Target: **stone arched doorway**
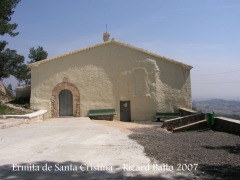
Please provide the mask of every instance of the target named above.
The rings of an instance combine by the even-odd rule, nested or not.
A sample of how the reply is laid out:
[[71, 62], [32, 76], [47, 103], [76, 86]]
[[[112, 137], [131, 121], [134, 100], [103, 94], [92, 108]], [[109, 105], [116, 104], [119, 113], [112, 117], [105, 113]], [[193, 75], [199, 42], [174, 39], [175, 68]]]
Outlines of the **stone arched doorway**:
[[71, 91], [70, 91], [66, 89], [62, 90], [59, 94], [59, 116], [73, 116], [73, 97]]
[[[52, 117], [58, 117], [64, 115], [68, 116], [72, 116], [79, 117], [80, 115], [80, 96], [79, 92], [77, 88], [74, 84], [67, 82], [63, 82], [58, 84], [53, 88], [51, 100], [51, 109]], [[72, 109], [68, 109], [67, 111], [62, 110], [68, 105], [71, 104], [70, 107]], [[67, 100], [69, 102], [63, 102]], [[60, 111], [61, 109], [61, 113]]]

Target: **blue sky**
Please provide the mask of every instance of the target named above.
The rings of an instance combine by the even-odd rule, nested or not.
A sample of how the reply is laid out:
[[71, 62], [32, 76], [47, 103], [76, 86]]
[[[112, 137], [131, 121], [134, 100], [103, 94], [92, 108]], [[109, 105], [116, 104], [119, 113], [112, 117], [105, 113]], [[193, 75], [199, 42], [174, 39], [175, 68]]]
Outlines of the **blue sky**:
[[[32, 0], [22, 0], [16, 8], [11, 20], [19, 25], [17, 30], [20, 34], [16, 37], [12, 38], [6, 35], [2, 38], [9, 42], [8, 47], [17, 50], [19, 54], [24, 55], [27, 62], [28, 60], [29, 47], [43, 46], [45, 50], [49, 53], [48, 57], [52, 57], [89, 46], [102, 42], [102, 35], [105, 31], [105, 25], [108, 24], [108, 31], [111, 35], [115, 39], [156, 53], [190, 65], [194, 67], [191, 72], [192, 94], [194, 99], [205, 98], [211, 98], [240, 99], [240, 25], [239, 21], [240, 13], [240, 0], [121, 0]], [[12, 79], [4, 81], [6, 85], [10, 82], [16, 84]]]

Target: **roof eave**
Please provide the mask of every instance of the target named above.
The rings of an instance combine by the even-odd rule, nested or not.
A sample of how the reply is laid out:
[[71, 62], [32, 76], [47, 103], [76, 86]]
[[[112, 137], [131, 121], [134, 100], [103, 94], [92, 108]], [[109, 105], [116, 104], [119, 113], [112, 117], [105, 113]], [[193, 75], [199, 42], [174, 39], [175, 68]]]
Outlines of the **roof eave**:
[[95, 48], [111, 43], [115, 43], [121, 46], [136, 50], [158, 58], [160, 58], [172, 63], [180, 65], [186, 69], [192, 70], [190, 69], [194, 68], [191, 66], [178, 61], [168, 58], [165, 57], [149, 51], [144, 49], [133, 46], [129, 44], [124, 43], [119, 41], [114, 40], [110, 40], [108, 41], [91, 46], [89, 46], [89, 47], [74, 51], [64, 54], [51, 58], [43, 60], [33, 63], [29, 64], [29, 66], [30, 68], [39, 66], [40, 64], [48, 62], [70, 55], [74, 54]]

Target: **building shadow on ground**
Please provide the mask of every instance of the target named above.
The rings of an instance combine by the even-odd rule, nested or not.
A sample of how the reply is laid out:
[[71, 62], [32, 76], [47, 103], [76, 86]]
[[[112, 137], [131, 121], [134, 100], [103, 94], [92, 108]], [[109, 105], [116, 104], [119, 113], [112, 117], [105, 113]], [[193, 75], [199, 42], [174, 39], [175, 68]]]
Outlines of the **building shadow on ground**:
[[240, 155], [240, 144], [233, 146], [201, 146], [207, 149], [218, 150], [224, 150], [228, 152], [229, 153], [233, 154]]
[[[239, 179], [240, 175], [240, 164], [239, 166], [235, 166], [228, 164], [218, 165], [214, 165], [200, 164], [198, 168], [199, 172], [206, 175], [206, 177], [210, 177], [214, 179], [233, 179], [231, 180]], [[216, 150], [223, 150], [231, 154], [240, 155], [240, 144], [232, 146], [201, 146], [207, 149]]]
[[232, 166], [228, 164], [222, 165], [214, 165], [200, 164], [198, 167], [198, 171], [196, 171], [195, 175], [199, 177], [203, 177], [203, 179], [209, 179], [222, 180], [220, 179], [229, 180], [235, 180], [239, 179], [240, 175], [240, 166]]
[[[148, 176], [148, 177], [140, 175], [137, 172], [136, 175], [130, 175], [122, 171], [121, 167], [117, 166], [107, 166], [100, 164], [96, 166], [87, 165], [86, 163], [78, 162], [74, 162], [70, 161], [62, 162], [37, 161], [37, 162], [30, 163], [14, 164], [9, 164], [0, 166], [0, 179], [23, 180], [27, 179], [31, 180], [33, 179], [38, 180], [49, 179], [54, 180], [77, 179], [77, 180], [82, 179], [99, 180], [103, 179], [105, 180], [109, 179], [120, 180], [126, 180], [130, 179], [137, 180], [135, 179], [148, 180], [153, 180], [170, 179], [162, 176]], [[174, 175], [174, 179], [183, 179], [183, 175], [178, 175]], [[111, 172], [111, 167], [113, 168]]]

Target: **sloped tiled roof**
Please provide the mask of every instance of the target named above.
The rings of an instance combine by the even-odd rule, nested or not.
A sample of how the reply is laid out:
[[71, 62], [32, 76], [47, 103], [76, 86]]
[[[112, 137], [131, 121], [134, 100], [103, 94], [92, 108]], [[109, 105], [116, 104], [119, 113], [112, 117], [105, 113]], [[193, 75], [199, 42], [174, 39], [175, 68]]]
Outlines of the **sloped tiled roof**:
[[111, 40], [109, 41], [97, 44], [96, 45], [85, 48], [78, 50], [67, 53], [62, 55], [47, 59], [33, 63], [29, 64], [29, 67], [37, 66], [43, 63], [44, 63], [56, 60], [61, 58], [64, 57], [78, 53], [84, 52], [102, 46], [109, 44], [116, 44], [120, 46], [126, 47], [140, 52], [153, 56], [159, 59], [160, 57], [163, 60], [176, 64], [182, 66], [187, 69], [191, 69], [192, 67], [192, 66], [176, 61], [172, 59], [161, 56], [157, 54], [144, 49], [133, 46], [129, 44], [124, 43], [119, 41], [113, 40]]

